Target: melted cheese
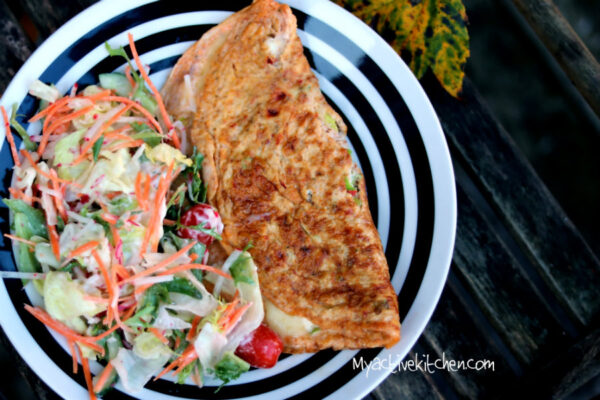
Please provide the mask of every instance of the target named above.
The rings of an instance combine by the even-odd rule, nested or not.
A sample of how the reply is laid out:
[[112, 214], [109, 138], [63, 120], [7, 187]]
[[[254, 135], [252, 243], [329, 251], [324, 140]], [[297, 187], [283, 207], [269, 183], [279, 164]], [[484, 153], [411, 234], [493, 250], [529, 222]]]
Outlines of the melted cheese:
[[290, 336], [292, 337], [304, 335], [308, 333], [312, 333], [318, 327], [306, 318], [298, 316], [293, 316], [286, 313], [278, 308], [272, 303], [270, 301], [263, 297], [263, 301], [265, 306], [265, 319], [270, 328], [274, 330], [280, 337]]

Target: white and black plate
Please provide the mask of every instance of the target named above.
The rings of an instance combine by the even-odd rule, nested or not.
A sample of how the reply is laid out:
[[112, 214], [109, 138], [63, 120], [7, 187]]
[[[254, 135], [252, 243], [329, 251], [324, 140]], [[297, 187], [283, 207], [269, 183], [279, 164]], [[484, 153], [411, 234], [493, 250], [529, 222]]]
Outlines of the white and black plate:
[[[414, 345], [432, 314], [445, 282], [452, 254], [456, 222], [456, 201], [453, 171], [445, 139], [433, 108], [415, 77], [393, 50], [371, 29], [351, 14], [327, 0], [288, 0], [298, 21], [298, 31], [308, 59], [328, 100], [348, 124], [348, 136], [355, 158], [364, 172], [371, 210], [385, 249], [394, 288], [398, 294], [402, 324], [402, 340], [391, 349], [372, 349], [356, 351], [329, 351], [284, 357], [272, 370], [254, 369], [215, 393], [218, 382], [209, 380], [201, 390], [190, 382], [179, 386], [167, 378], [150, 383], [136, 397], [147, 399], [248, 398], [361, 398], [377, 386]], [[206, 31], [232, 13], [248, 5], [249, 1], [194, 2], [175, 0], [157, 2], [109, 0], [98, 3], [76, 16], [50, 37], [29, 59], [14, 78], [0, 102], [7, 108], [19, 102], [23, 122], [35, 113], [37, 102], [27, 94], [27, 88], [35, 79], [54, 84], [65, 94], [76, 82], [82, 87], [96, 82], [98, 74], [122, 68], [120, 59], [108, 57], [103, 43], [127, 47], [127, 31], [132, 33], [143, 62], [151, 66], [151, 79], [160, 87], [180, 55]], [[83, 374], [72, 375], [72, 362], [63, 339], [49, 331], [22, 308], [32, 301], [17, 280], [0, 282], [0, 324], [15, 348], [39, 377], [64, 399], [88, 398]], [[12, 176], [12, 162], [9, 147], [1, 133], [0, 175], [4, 194]], [[362, 359], [365, 364], [376, 357], [385, 361], [386, 367], [367, 374], [355, 365]], [[2, 269], [15, 269], [11, 245], [6, 240], [2, 249]], [[103, 398], [133, 398], [118, 387]], [[92, 362], [92, 372], [98, 372], [102, 366]], [[29, 134], [36, 133], [37, 126], [29, 126]], [[5, 221], [2, 226], [6, 233], [9, 223]]]

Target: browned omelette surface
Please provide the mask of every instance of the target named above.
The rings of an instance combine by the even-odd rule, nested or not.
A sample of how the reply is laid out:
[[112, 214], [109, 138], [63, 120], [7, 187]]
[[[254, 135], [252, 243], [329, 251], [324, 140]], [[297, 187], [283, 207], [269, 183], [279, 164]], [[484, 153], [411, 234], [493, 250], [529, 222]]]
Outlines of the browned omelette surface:
[[[208, 187], [208, 200], [220, 211], [225, 227], [222, 244], [228, 253], [251, 242], [254, 246], [251, 252], [258, 267], [262, 295], [287, 314], [305, 317], [320, 328], [317, 332], [283, 337], [286, 352], [310, 352], [329, 347], [337, 349], [390, 346], [399, 341], [400, 331], [397, 297], [390, 283], [388, 268], [380, 240], [369, 211], [363, 178], [353, 162], [345, 144], [346, 125], [326, 102], [304, 55], [302, 45], [296, 33], [296, 21], [288, 6], [269, 0], [258, 0], [208, 32], [184, 54], [175, 67], [163, 91], [167, 109], [177, 117], [186, 118], [192, 141], [205, 156], [203, 175]], [[345, 181], [354, 174], [358, 176], [358, 192], [348, 191]]]

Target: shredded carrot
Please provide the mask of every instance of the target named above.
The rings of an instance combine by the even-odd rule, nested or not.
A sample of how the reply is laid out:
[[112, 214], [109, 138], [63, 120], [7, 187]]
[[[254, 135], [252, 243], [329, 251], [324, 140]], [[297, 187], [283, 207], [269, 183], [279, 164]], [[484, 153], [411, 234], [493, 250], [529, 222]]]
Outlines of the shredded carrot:
[[181, 356], [176, 359], [158, 374], [154, 379], [155, 381], [174, 368], [183, 364], [187, 365], [190, 362], [196, 359], [198, 356], [195, 350], [193, 343], [191, 343], [184, 351]]
[[118, 228], [114, 225], [111, 225], [111, 231], [113, 238], [113, 245], [116, 247], [120, 240], [121, 242], [121, 237], [120, 237]]
[[56, 172], [54, 169], [50, 169], [48, 174], [52, 177], [52, 181], [51, 179], [53, 189], [61, 195], [54, 196], [54, 202], [56, 206], [58, 212], [65, 223], [68, 219], [68, 215], [63, 203], [63, 194], [62, 196], [63, 191], [59, 185], [58, 181], [58, 177]]
[[104, 349], [95, 343], [95, 341], [100, 339], [96, 337], [95, 338], [83, 336], [73, 330], [62, 323], [54, 319], [45, 311], [37, 307], [33, 307], [27, 304], [23, 307], [41, 322], [45, 324], [48, 327], [63, 335], [69, 340], [82, 343], [94, 350], [104, 354]]
[[78, 360], [74, 342], [70, 340], [68, 340], [67, 344], [68, 344], [72, 357], [72, 362], [73, 374], [77, 374], [78, 370]]
[[168, 275], [192, 269], [196, 269], [208, 271], [224, 277], [228, 279], [233, 279], [231, 275], [225, 272], [220, 269], [210, 266], [201, 264], [184, 264], [169, 269], [159, 273], [156, 275], [161, 276]]
[[186, 336], [186, 340], [191, 341], [195, 334], [199, 323], [202, 318], [199, 316], [195, 316], [192, 322], [192, 325]]
[[248, 303], [243, 306], [233, 311], [227, 320], [221, 325], [224, 332], [228, 332], [236, 323], [242, 316], [245, 311], [252, 305], [252, 303]]
[[[115, 296], [115, 291], [112, 284], [112, 281], [109, 276], [108, 271], [99, 255], [95, 249], [92, 250], [92, 255], [96, 262], [104, 278], [109, 297], [112, 301], [114, 294]], [[108, 307], [106, 317], [104, 322], [108, 325], [110, 325], [113, 319], [112, 316], [112, 309]]]
[[71, 184], [75, 186], [82, 186], [80, 185], [79, 185], [74, 182], [62, 179], [57, 177], [53, 177], [51, 174], [46, 172], [42, 170], [37, 166], [37, 162], [34, 161], [31, 155], [27, 150], [23, 149], [19, 150], [23, 156], [29, 161], [36, 172], [45, 177], [51, 181], [55, 181], [61, 183]]
[[79, 348], [84, 375], [90, 398], [90, 400], [97, 400], [93, 387], [91, 373], [90, 371], [88, 359], [84, 357], [81, 351], [81, 348]]
[[[58, 100], [39, 112], [31, 118], [30, 117], [29, 122], [34, 122], [39, 120], [45, 116], [67, 104], [73, 97], [66, 96]], [[81, 99], [85, 99], [89, 100], [93, 102], [101, 100], [103, 98], [111, 95], [112, 91], [107, 89], [90, 96], [77, 96], [74, 98]]]
[[220, 326], [223, 331], [224, 329], [223, 328], [231, 318], [231, 314], [232, 315], [235, 308], [239, 302], [239, 297], [235, 296], [237, 297], [234, 297], [233, 301], [226, 305], [222, 311], [222, 313], [221, 317], [218, 322], [219, 328]]
[[[98, 336], [90, 337], [89, 339], [94, 341], [98, 341], [108, 336], [121, 327], [119, 325], [115, 325], [109, 329], [101, 334], [97, 335]], [[104, 352], [104, 351], [102, 348], [102, 352]]]
[[128, 278], [130, 275], [129, 271], [122, 265], [117, 263], [118, 264], [113, 264], [112, 267], [116, 272], [118, 276], [122, 279]]
[[11, 130], [10, 125], [10, 121], [8, 117], [7, 113], [4, 107], [0, 105], [0, 110], [4, 119], [6, 135], [6, 137], [9, 143], [12, 155], [15, 165], [20, 166], [20, 162], [17, 150]]
[[111, 200], [120, 195], [124, 193], [121, 191], [111, 191], [113, 192], [109, 192], [104, 195], [107, 199]]
[[154, 285], [152, 283], [148, 283], [137, 287], [134, 291], [134, 293], [136, 296], [144, 292], [152, 286]]
[[128, 94], [130, 95], [132, 94], [136, 85], [134, 80], [131, 74], [131, 68], [128, 63], [127, 66], [125, 68], [125, 75], [132, 88], [132, 93]]
[[67, 103], [68, 101], [72, 99], [73, 98], [67, 97], [66, 96], [54, 102], [49, 104], [46, 108], [35, 115], [31, 118], [30, 117], [29, 122], [34, 122], [42, 118], [51, 112]]
[[174, 349], [177, 349], [179, 346], [181, 342], [181, 339], [178, 335], [175, 340], [174, 347]]
[[132, 316], [136, 309], [137, 303], [135, 303], [123, 314], [122, 318], [124, 322], [129, 318]]
[[114, 289], [112, 295], [110, 298], [110, 302], [109, 307], [112, 311], [112, 316], [119, 327], [125, 331], [134, 332], [131, 328], [124, 324], [120, 317], [118, 306], [119, 298], [119, 287], [116, 278], [116, 271], [113, 264], [113, 268], [111, 268], [109, 276], [110, 280], [110, 284]]
[[98, 377], [96, 383], [93, 388], [93, 392], [97, 393], [101, 392], [103, 387], [109, 378], [114, 368], [112, 364], [109, 362]]
[[166, 178], [165, 180], [161, 175], [159, 182], [158, 187], [156, 191], [155, 196], [152, 212], [149, 223], [143, 238], [142, 245], [140, 249], [140, 257], [143, 257], [147, 249], [149, 243], [152, 249], [154, 249], [154, 243], [153, 238], [156, 227], [158, 223], [160, 206], [163, 199]]
[[160, 330], [154, 327], [151, 327], [147, 329], [153, 334], [164, 344], [168, 345], [169, 343], [169, 341]]
[[196, 253], [192, 253], [191, 255], [190, 253], [190, 258], [193, 263], [198, 257], [198, 254]]
[[69, 253], [68, 258], [73, 258], [85, 252], [93, 249], [99, 246], [101, 242], [97, 241], [90, 241], [80, 246]]
[[128, 33], [128, 37], [131, 50], [133, 56], [139, 71], [143, 78], [150, 88], [154, 95], [158, 105], [160, 111], [167, 128], [169, 135], [173, 130], [173, 134], [172, 136], [175, 147], [179, 149], [180, 145], [179, 140], [174, 130], [160, 93], [150, 79], [140, 59], [131, 33]]
[[[85, 114], [93, 109], [95, 105], [90, 105], [79, 110], [65, 115], [58, 118], [53, 121], [49, 126], [47, 130], [43, 135], [50, 136], [57, 127], [61, 125], [71, 121], [76, 118]], [[42, 151], [37, 153], [41, 155], [43, 152], [43, 148]]]
[[143, 185], [143, 189], [142, 196], [146, 203], [146, 207], [148, 207], [148, 202], [150, 194], [151, 183], [152, 179], [150, 175], [145, 175], [145, 180]]
[[37, 197], [27, 195], [21, 190], [16, 189], [12, 187], [8, 187], [9, 192], [13, 198], [20, 199], [24, 201], [29, 205], [32, 205], [34, 201], [40, 202], [41, 200]]
[[189, 346], [188, 345], [187, 353], [185, 350], [180, 359], [179, 365], [177, 369], [174, 373], [174, 374], [178, 374], [184, 368], [189, 364], [194, 361], [198, 358], [198, 356], [195, 350], [195, 347], [192, 342], [191, 347], [191, 350]]
[[60, 261], [60, 256], [59, 237], [55, 225], [48, 225], [48, 229], [51, 246], [56, 259]]
[[143, 176], [143, 172], [139, 171], [136, 177], [135, 181], [134, 190], [135, 194], [138, 204], [144, 211], [147, 209], [145, 200], [142, 196], [142, 186], [141, 184]]
[[[45, 119], [43, 124], [42, 131], [43, 133], [42, 140], [40, 143], [40, 147], [45, 147], [49, 137], [48, 133], [44, 135], [48, 130], [51, 121], [53, 121], [55, 116], [58, 118], [61, 118], [57, 115], [65, 114], [64, 115], [68, 114], [69, 106], [67, 101], [59, 107], [57, 107], [50, 112]], [[55, 133], [62, 133], [63, 129], [60, 130]], [[70, 99], [69, 97], [66, 98]]]
[[162, 205], [165, 200], [171, 182], [174, 177], [173, 175], [174, 161], [172, 161], [167, 170], [165, 177], [160, 179], [155, 198], [153, 213], [149, 227], [148, 232], [149, 239], [152, 251], [155, 252], [158, 250], [158, 245], [160, 238], [157, 234], [158, 233], [160, 218], [159, 213]]
[[13, 240], [21, 242], [26, 244], [30, 246], [36, 246], [36, 243], [32, 241], [28, 240], [25, 239], [20, 237], [5, 233], [4, 236]]
[[117, 150], [125, 148], [138, 147], [144, 144], [144, 140], [140, 139], [135, 139], [137, 140], [132, 140], [125, 142], [118, 143], [108, 148], [108, 151], [113, 152], [117, 151]]
[[112, 90], [108, 89], [102, 91], [92, 95], [86, 97], [84, 96], [81, 98], [85, 98], [95, 102], [95, 101], [104, 100], [105, 97], [109, 97], [112, 93]]
[[142, 106], [138, 103], [132, 100], [125, 97], [117, 96], [108, 96], [105, 100], [120, 102], [129, 105], [136, 110], [142, 114], [156, 129], [159, 133], [163, 134], [162, 128], [156, 120], [149, 111], [148, 111]]
[[102, 304], [109, 303], [109, 299], [101, 297], [86, 295], [83, 296], [84, 300]]
[[115, 225], [118, 221], [119, 218], [116, 216], [107, 212], [105, 212], [99, 216], [105, 221], [112, 225]]
[[163, 219], [163, 225], [169, 226], [173, 226], [176, 225], [176, 221], [175, 221], [168, 219], [164, 218], [166, 219]]
[[116, 131], [119, 131], [117, 130], [108, 132], [104, 133], [105, 139], [124, 140], [129, 141], [134, 139], [130, 136], [129, 136]]
[[[128, 278], [123, 281], [123, 283], [128, 283], [133, 281], [139, 278], [150, 275], [154, 273], [167, 266], [178, 258], [182, 255], [188, 252], [197, 242], [193, 241], [187, 245], [177, 252], [172, 254], [164, 260], [151, 267]], [[198, 263], [194, 265], [199, 265]]]
[[94, 135], [86, 144], [81, 150], [80, 155], [73, 161], [72, 165], [76, 164], [82, 159], [86, 157], [86, 153], [93, 147], [96, 141], [100, 139], [105, 130], [113, 124], [119, 118], [133, 106], [127, 105], [113, 115], [108, 121], [104, 122], [98, 131]]

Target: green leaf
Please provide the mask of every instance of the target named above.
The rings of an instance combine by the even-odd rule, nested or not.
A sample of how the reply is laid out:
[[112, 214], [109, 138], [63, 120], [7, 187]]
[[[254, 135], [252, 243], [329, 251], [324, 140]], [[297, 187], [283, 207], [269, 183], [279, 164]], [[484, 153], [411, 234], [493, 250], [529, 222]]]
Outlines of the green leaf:
[[177, 378], [176, 382], [179, 384], [183, 384], [192, 372], [194, 368], [198, 365], [198, 361], [191, 363], [187, 365], [177, 374]]
[[104, 139], [104, 135], [101, 135], [99, 139], [97, 139], [93, 146], [93, 156], [94, 162], [97, 162], [99, 154], [100, 151], [103, 144]]
[[[39, 272], [41, 268], [40, 264], [36, 258], [35, 253], [31, 252], [29, 246], [24, 243], [17, 243], [18, 265], [18, 269], [22, 272]], [[32, 234], [28, 222], [28, 217], [23, 213], [15, 213], [14, 216], [15, 232], [16, 236], [27, 239], [31, 238]]]
[[3, 202], [7, 205], [9, 209], [15, 213], [22, 213], [25, 217], [22, 221], [25, 230], [31, 234], [27, 237], [21, 236], [29, 240], [31, 236], [39, 236], [48, 239], [48, 235], [45, 218], [43, 212], [30, 206], [21, 200], [15, 199], [3, 199]]
[[194, 146], [193, 154], [191, 157], [193, 164], [184, 171], [183, 175], [188, 177], [188, 196], [191, 202], [195, 204], [198, 203], [204, 203], [206, 200], [206, 187], [201, 179], [202, 163], [205, 157], [200, 153], [197, 150]]
[[[214, 372], [216, 377], [222, 380], [224, 385], [235, 379], [239, 378], [241, 374], [249, 370], [250, 365], [245, 361], [235, 355], [231, 352], [226, 352], [223, 357], [215, 366]], [[218, 391], [222, 386], [217, 389]]]
[[138, 306], [135, 314], [125, 322], [127, 325], [135, 327], [146, 327], [150, 326], [152, 321], [156, 316], [158, 312], [159, 301], [167, 301], [168, 297], [168, 290], [163, 286], [159, 284], [155, 284], [146, 290], [141, 301]]
[[145, 131], [132, 135], [133, 140], [134, 139], [141, 139], [147, 144], [151, 147], [154, 147], [161, 143], [162, 139], [161, 135], [151, 130], [147, 130], [149, 131]]
[[172, 281], [165, 282], [158, 284], [165, 287], [168, 292], [172, 292], [179, 293], [193, 297], [197, 299], [202, 299], [202, 295], [200, 291], [188, 280], [184, 278], [179, 277], [175, 277]]
[[210, 229], [206, 228], [205, 229], [206, 223], [202, 223], [197, 225], [183, 225], [179, 223], [178, 222], [177, 227], [178, 229], [184, 228], [196, 230], [206, 234], [218, 240], [222, 239], [221, 235], [217, 233], [217, 231], [213, 228]]
[[469, 56], [469, 37], [466, 25], [467, 18], [464, 6], [460, 0], [424, 0], [420, 1], [402, 0], [335, 0], [338, 4], [342, 5], [375, 29], [388, 41], [397, 52], [408, 59], [409, 66], [417, 78], [421, 78], [427, 70], [431, 70], [442, 85], [452, 96], [457, 97], [461, 91], [466, 61]]
[[10, 123], [14, 130], [19, 134], [23, 141], [27, 150], [31, 152], [37, 150], [37, 144], [32, 141], [30, 137], [26, 131], [16, 119], [17, 115], [16, 113], [18, 106], [15, 102], [12, 107], [12, 110], [10, 119]]
[[250, 269], [247, 265], [251, 262], [251, 258], [250, 254], [244, 251], [238, 257], [231, 265], [229, 270], [236, 284], [240, 282], [248, 283], [249, 284], [253, 284], [254, 282], [250, 275]]
[[140, 102], [143, 107], [147, 110], [153, 115], [155, 115], [158, 108], [158, 104], [152, 93], [149, 91], [145, 85], [145, 82], [142, 81], [137, 87], [133, 95], [133, 99]]
[[112, 215], [120, 216], [124, 214], [125, 212], [134, 210], [138, 207], [137, 200], [133, 197], [126, 194], [117, 196], [108, 202], [108, 210]]
[[132, 75], [134, 79], [137, 83], [143, 82], [143, 78], [139, 74], [134, 68], [132, 63], [126, 52], [122, 46], [118, 48], [113, 48], [105, 41], [105, 47], [107, 51], [110, 56], [115, 56], [124, 58], [128, 64], [131, 70]]

